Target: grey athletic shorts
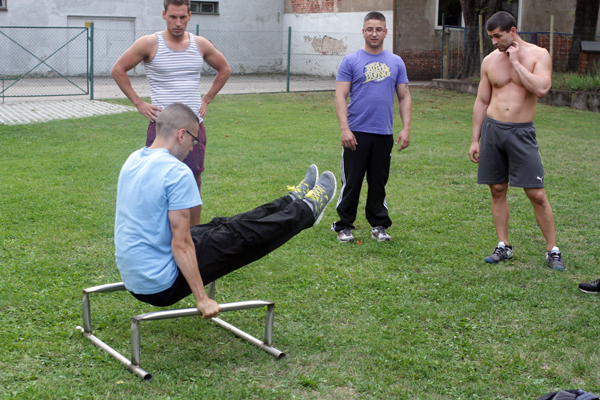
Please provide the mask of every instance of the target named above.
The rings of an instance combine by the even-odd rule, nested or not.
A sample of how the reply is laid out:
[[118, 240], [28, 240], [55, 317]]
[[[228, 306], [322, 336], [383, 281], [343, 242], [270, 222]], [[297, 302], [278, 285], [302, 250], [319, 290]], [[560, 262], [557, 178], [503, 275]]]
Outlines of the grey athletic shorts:
[[534, 123], [505, 123], [486, 117], [482, 127], [480, 142], [480, 150], [477, 183], [489, 185], [507, 183], [514, 187], [531, 188], [544, 188], [544, 170], [536, 138]]

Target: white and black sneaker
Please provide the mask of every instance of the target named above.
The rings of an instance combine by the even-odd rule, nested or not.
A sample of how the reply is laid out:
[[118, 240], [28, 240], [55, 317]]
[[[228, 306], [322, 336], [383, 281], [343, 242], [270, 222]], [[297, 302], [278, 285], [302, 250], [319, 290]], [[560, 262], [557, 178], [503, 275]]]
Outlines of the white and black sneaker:
[[387, 241], [391, 241], [391, 236], [387, 233], [385, 228], [381, 226], [377, 226], [372, 228], [372, 238], [377, 240], [378, 242]]
[[509, 259], [513, 258], [513, 250], [512, 246], [508, 245], [503, 245], [503, 243], [497, 247], [492, 254], [484, 259], [485, 262], [490, 263], [497, 263]]
[[347, 243], [356, 241], [351, 231], [350, 228], [344, 228], [342, 231], [338, 232], [337, 236], [337, 240], [342, 243]]
[[548, 251], [546, 254], [546, 258], [548, 265], [548, 267], [554, 270], [560, 271], [564, 271], [566, 269], [565, 264], [561, 256], [561, 252], [556, 250], [551, 250], [553, 251]]

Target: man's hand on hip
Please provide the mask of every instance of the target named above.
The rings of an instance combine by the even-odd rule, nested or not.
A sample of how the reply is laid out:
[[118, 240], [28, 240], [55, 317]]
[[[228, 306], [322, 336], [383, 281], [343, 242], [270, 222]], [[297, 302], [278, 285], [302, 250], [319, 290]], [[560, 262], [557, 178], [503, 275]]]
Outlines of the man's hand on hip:
[[148, 119], [151, 122], [156, 121], [159, 112], [163, 111], [162, 110], [161, 108], [144, 102], [141, 102], [136, 105], [138, 112]]

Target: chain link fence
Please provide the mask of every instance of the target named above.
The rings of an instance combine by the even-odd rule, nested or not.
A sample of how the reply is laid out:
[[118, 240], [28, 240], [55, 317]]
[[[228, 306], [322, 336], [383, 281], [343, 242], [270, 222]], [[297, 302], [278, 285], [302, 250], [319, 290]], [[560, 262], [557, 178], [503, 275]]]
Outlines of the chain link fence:
[[[0, 97], [79, 95], [85, 94], [97, 98], [124, 97], [109, 73], [115, 62], [137, 39], [155, 31], [144, 31], [82, 28], [0, 27]], [[232, 75], [221, 93], [241, 93], [334, 90], [337, 69], [344, 56], [364, 46], [364, 39], [361, 33], [333, 33], [293, 31], [201, 31], [197, 25], [194, 34], [207, 38], [222, 52], [232, 68]], [[404, 59], [410, 81], [429, 80], [442, 77], [453, 78], [458, 76], [469, 53], [473, 69], [479, 70], [478, 32], [470, 32], [461, 27], [446, 26], [444, 30], [434, 31], [431, 35], [397, 34], [399, 55]], [[571, 34], [555, 33], [553, 40], [553, 63], [555, 71], [565, 71], [572, 38]], [[134, 88], [141, 96], [150, 96], [143, 62], [128, 73]], [[546, 48], [550, 48], [550, 34], [546, 32], [519, 32], [524, 40]], [[203, 67], [200, 92], [206, 94], [216, 73], [206, 62]], [[387, 50], [392, 51], [394, 33], [390, 31], [384, 45]], [[484, 39], [484, 55], [493, 49], [486, 35]]]
[[[468, 28], [453, 26], [444, 27], [443, 60], [442, 75], [445, 78], [455, 78], [459, 75], [464, 65], [466, 52], [474, 60], [477, 71], [479, 70], [480, 66], [479, 62], [478, 39], [479, 32], [478, 28]], [[550, 44], [551, 40], [551, 36], [550, 32], [519, 32], [520, 37], [525, 41], [547, 49], [552, 54], [553, 72], [566, 72], [573, 35], [568, 33], [554, 33], [552, 39], [552, 47]], [[484, 56], [495, 50], [491, 45], [485, 30], [483, 34], [484, 46]], [[600, 36], [597, 36], [595, 40], [600, 41]]]
[[68, 95], [89, 95], [91, 77], [88, 65], [90, 50], [90, 30], [82, 28], [0, 27], [0, 97], [45, 96]]
[[[124, 97], [109, 73], [117, 59], [140, 37], [151, 34], [156, 31], [141, 31], [88, 28], [10, 28], [0, 27], [0, 53], [8, 55], [0, 58], [0, 85], [4, 84], [1, 94], [6, 97], [88, 94], [96, 98]], [[361, 33], [334, 33], [291, 31], [201, 31], [198, 26], [191, 33], [207, 38], [222, 52], [232, 68], [232, 75], [221, 93], [241, 93], [334, 90], [337, 69], [344, 56], [364, 46], [364, 39]], [[439, 77], [440, 64], [440, 34], [427, 37], [407, 34], [399, 36], [400, 54], [407, 65], [409, 80], [428, 80]], [[145, 75], [145, 66], [141, 63], [128, 73], [134, 88], [141, 96], [149, 96], [149, 89]], [[201, 93], [206, 93], [209, 89], [216, 71], [205, 63], [202, 70]], [[391, 31], [385, 43], [385, 49], [392, 51], [393, 39]]]

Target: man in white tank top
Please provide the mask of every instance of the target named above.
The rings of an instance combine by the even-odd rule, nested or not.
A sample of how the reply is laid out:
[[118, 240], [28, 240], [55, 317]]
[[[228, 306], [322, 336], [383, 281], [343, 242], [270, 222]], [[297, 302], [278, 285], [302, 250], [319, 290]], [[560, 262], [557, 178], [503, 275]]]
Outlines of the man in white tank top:
[[[186, 28], [191, 17], [190, 0], [164, 0], [164, 10], [162, 14], [167, 24], [167, 30], [142, 37], [135, 42], [117, 61], [112, 70], [112, 75], [119, 87], [141, 114], [149, 120], [146, 145], [150, 147], [156, 135], [156, 118], [161, 110], [173, 103], [183, 102], [198, 114], [200, 121], [198, 133], [194, 139], [198, 142], [184, 161], [192, 170], [200, 192], [201, 184], [201, 174], [204, 169], [204, 158], [206, 143], [206, 134], [203, 121], [208, 105], [228, 80], [231, 70], [225, 58], [207, 39], [187, 33]], [[152, 104], [144, 103], [133, 88], [127, 72], [135, 67], [143, 60], [151, 89]], [[204, 61], [218, 72], [208, 92], [201, 98], [199, 88], [200, 75]], [[200, 223], [201, 206], [197, 206], [192, 211], [191, 225], [196, 225]]]

